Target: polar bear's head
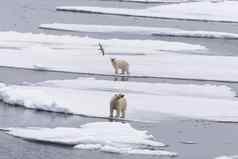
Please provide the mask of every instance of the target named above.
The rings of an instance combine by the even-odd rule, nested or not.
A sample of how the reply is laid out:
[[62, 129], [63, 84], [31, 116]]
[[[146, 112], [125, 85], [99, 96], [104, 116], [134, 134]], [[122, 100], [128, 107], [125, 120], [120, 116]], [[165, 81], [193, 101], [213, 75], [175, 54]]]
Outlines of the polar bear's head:
[[126, 95], [123, 94], [118, 94], [119, 97], [122, 98]]
[[116, 58], [111, 58], [111, 61], [112, 63], [116, 61]]
[[124, 97], [126, 95], [122, 94], [115, 94], [115, 100], [118, 100]]

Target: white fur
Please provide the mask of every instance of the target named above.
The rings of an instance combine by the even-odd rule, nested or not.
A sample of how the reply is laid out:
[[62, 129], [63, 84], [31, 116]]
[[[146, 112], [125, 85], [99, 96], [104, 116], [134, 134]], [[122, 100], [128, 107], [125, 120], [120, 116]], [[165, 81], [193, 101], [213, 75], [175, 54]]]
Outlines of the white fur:
[[125, 73], [129, 74], [129, 63], [127, 61], [123, 60], [118, 60], [114, 58], [115, 59], [111, 59], [111, 62], [113, 67], [115, 71], [115, 74], [119, 74], [118, 73], [119, 68], [121, 70], [121, 74], [125, 74]]
[[116, 111], [116, 118], [120, 117], [125, 118], [126, 109], [127, 107], [127, 102], [125, 96], [123, 97], [120, 96], [122, 95], [115, 94], [112, 98], [110, 104], [110, 117], [113, 117], [113, 113], [115, 109]]

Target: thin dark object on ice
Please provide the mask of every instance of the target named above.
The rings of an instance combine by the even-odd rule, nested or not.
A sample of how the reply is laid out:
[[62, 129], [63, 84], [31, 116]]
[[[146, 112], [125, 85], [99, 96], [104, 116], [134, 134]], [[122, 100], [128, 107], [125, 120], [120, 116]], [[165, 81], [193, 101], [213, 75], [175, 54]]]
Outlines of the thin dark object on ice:
[[99, 49], [104, 57], [105, 53], [105, 52], [102, 45], [100, 44], [102, 43], [98, 43], [99, 47]]

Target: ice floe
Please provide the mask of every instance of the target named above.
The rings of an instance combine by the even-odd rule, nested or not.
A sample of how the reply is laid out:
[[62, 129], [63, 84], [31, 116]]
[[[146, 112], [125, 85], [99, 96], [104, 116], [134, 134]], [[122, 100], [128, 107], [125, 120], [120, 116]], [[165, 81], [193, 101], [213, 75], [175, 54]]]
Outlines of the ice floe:
[[[162, 120], [163, 116], [157, 114], [166, 114], [176, 116], [181, 116], [198, 119], [228, 122], [238, 122], [238, 106], [237, 108], [238, 100], [234, 97], [234, 93], [225, 87], [203, 86], [169, 85], [164, 85], [164, 89], [162, 85], [154, 85], [156, 88], [149, 90], [153, 87], [152, 83], [144, 92], [140, 91], [145, 89], [146, 85], [135, 84], [121, 84], [121, 86], [112, 83], [108, 81], [100, 81], [104, 83], [102, 87], [96, 85], [101, 83], [94, 80], [82, 81], [80, 82], [79, 78], [76, 82], [70, 81], [55, 81], [43, 83], [39, 83], [39, 85], [22, 85], [2, 86], [0, 89], [0, 99], [7, 103], [19, 105], [28, 108], [49, 111], [67, 113], [78, 114], [95, 117], [108, 117], [109, 113], [109, 103], [110, 99], [114, 93], [121, 92], [125, 94], [128, 101], [128, 106], [126, 118], [128, 120], [148, 121], [152, 122]], [[188, 95], [192, 87], [193, 91], [198, 93], [192, 93], [189, 97]], [[210, 97], [204, 97], [206, 93]], [[212, 91], [214, 91], [214, 95], [212, 95]], [[183, 90], [178, 90], [179, 87]], [[163, 88], [160, 91], [159, 88]], [[208, 89], [214, 89], [211, 91]]]
[[167, 96], [165, 95], [183, 96], [198, 97], [224, 99], [233, 99], [236, 95], [235, 91], [234, 91], [229, 87], [221, 85], [221, 86], [206, 84], [202, 85], [188, 84], [180, 84], [158, 83], [152, 83], [136, 82], [116, 81], [96, 80], [93, 78], [78, 78], [71, 80], [52, 80], [38, 83], [33, 85], [38, 86], [45, 86], [59, 88], [66, 88], [80, 90], [84, 90], [112, 92], [133, 93], [141, 94], [154, 95], [160, 95]]
[[116, 8], [95, 7], [87, 6], [65, 6], [57, 7], [57, 10], [61, 11], [82, 12], [87, 13], [108, 14], [112, 15], [131, 16], [141, 17], [160, 18], [172, 19], [185, 20], [208, 21], [227, 22], [238, 22], [237, 12], [238, 6], [238, 1], [225, 1], [217, 3], [210, 1], [200, 1], [202, 2], [185, 3], [166, 5], [161, 5], [153, 7], [142, 9], [138, 9]]
[[[113, 40], [99, 41], [105, 48], [106, 55], [102, 56], [98, 50], [98, 41], [87, 38], [82, 38], [71, 36], [62, 36], [39, 34], [8, 32], [2, 32], [0, 38], [0, 46], [17, 47], [22, 48], [18, 50], [10, 49], [0, 50], [0, 65], [2, 66], [26, 68], [41, 70], [49, 70], [73, 72], [107, 75], [115, 75], [110, 60], [111, 57], [115, 57], [120, 59], [124, 59], [128, 61], [130, 65], [130, 76], [139, 77], [153, 77], [172, 78], [187, 79], [204, 80], [227, 81], [238, 81], [238, 57], [218, 56], [192, 55], [187, 54], [171, 53], [184, 50], [187, 52], [195, 52], [205, 48], [198, 45], [193, 45], [181, 43], [171, 43], [149, 40]], [[160, 50], [168, 48], [168, 51], [160, 51]]]
[[199, 38], [209, 38], [234, 39], [238, 39], [238, 34], [222, 32], [218, 32], [206, 31], [197, 30], [191, 31], [173, 28], [150, 27], [127, 26], [123, 26], [103, 25], [93, 25], [73, 24], [54, 23], [52, 24], [44, 24], [40, 25], [40, 28], [44, 29], [57, 30], [67, 31], [82, 32], [87, 32], [108, 33], [112, 33], [137, 34], [144, 35], [165, 36], [184, 37]]
[[99, 53], [98, 48], [98, 43], [101, 43], [105, 49], [107, 53], [111, 54], [115, 54], [119, 53], [123, 55], [123, 53], [127, 55], [128, 54], [159, 54], [160, 50], [175, 51], [202, 51], [206, 50], [206, 47], [199, 45], [195, 45], [186, 43], [178, 42], [172, 42], [157, 40], [132, 40], [110, 39], [106, 40], [86, 37], [82, 37], [66, 35], [58, 36], [60, 35], [38, 34], [27, 33], [11, 32], [0, 32], [0, 48], [5, 48], [2, 50], [0, 49], [1, 52], [8, 51], [8, 50], [17, 52], [22, 53], [28, 50], [36, 50], [41, 49], [42, 55], [44, 52], [61, 53], [69, 53], [91, 55], [96, 55]]
[[80, 128], [65, 128], [67, 127], [47, 128], [33, 127], [25, 128], [8, 128], [6, 132], [11, 135], [33, 141], [37, 141], [53, 143], [72, 146], [78, 149], [97, 150], [107, 152], [132, 154], [147, 155], [170, 156], [176, 156], [177, 154], [173, 152], [170, 152], [163, 150], [158, 149], [167, 145], [160, 142], [156, 141], [152, 135], [149, 135], [147, 131], [134, 129], [129, 123], [125, 124], [117, 122], [95, 122], [95, 123], [82, 124]]
[[125, 56], [109, 55], [103, 56], [95, 51], [95, 55], [80, 54], [80, 50], [66, 53], [61, 53], [57, 51], [53, 51], [44, 47], [35, 46], [35, 47], [30, 48], [19, 51], [13, 50], [8, 50], [0, 51], [0, 65], [3, 66], [25, 68], [35, 69], [44, 68], [44, 70], [64, 71], [69, 72], [85, 73], [105, 75], [114, 75], [114, 71], [110, 61], [110, 57], [115, 57], [120, 59], [124, 59], [128, 61], [130, 65], [130, 76], [135, 77], [151, 77], [174, 78], [185, 79], [204, 80], [227, 81], [238, 81], [238, 57], [218, 56], [187, 55], [165, 53], [154, 56]]
[[128, 2], [143, 3], [179, 3], [188, 2], [191, 0], [119, 0], [118, 1], [124, 2]]
[[206, 1], [214, 2], [215, 3], [222, 2], [225, 0], [119, 0], [117, 1], [124, 2], [128, 2], [143, 3], [178, 3], [191, 2]]
[[214, 159], [238, 159], [238, 156], [219, 156], [221, 157], [217, 157]]

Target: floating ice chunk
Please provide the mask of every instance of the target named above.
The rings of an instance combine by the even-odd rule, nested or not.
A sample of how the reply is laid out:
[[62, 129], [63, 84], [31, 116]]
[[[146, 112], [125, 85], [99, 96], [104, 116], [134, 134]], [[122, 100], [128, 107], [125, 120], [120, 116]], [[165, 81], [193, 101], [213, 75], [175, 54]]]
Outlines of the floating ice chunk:
[[121, 153], [134, 154], [155, 155], [172, 156], [178, 155], [175, 153], [162, 150], [158, 150], [161, 147], [167, 146], [166, 145], [155, 140], [152, 135], [148, 135], [148, 131], [137, 130], [133, 128], [129, 123], [125, 124], [117, 122], [96, 122], [83, 125], [79, 128], [63, 128], [65, 127], [51, 128], [9, 128], [7, 133], [14, 136], [35, 141], [47, 142], [52, 143], [74, 146], [76, 148], [80, 149], [97, 150], [107, 152]]
[[[67, 108], [62, 107], [61, 105], [57, 104], [58, 103], [53, 94], [51, 95], [42, 90], [36, 90], [35, 88], [26, 86], [24, 86], [30, 89], [26, 89], [18, 90], [17, 87], [19, 86], [13, 86], [12, 88], [8, 87], [4, 87], [0, 88], [1, 90], [1, 94], [0, 99], [10, 104], [24, 106], [31, 109], [37, 109], [41, 110], [57, 112], [61, 112], [68, 113], [68, 112]], [[9, 96], [10, 93], [13, 96]], [[22, 88], [24, 87], [23, 85]]]
[[197, 144], [197, 142], [189, 140], [183, 140], [181, 141], [180, 142], [180, 143], [185, 144]]
[[202, 2], [185, 3], [166, 5], [161, 5], [153, 7], [142, 9], [138, 9], [116, 8], [95, 7], [87, 6], [65, 6], [57, 7], [57, 10], [61, 11], [82, 12], [88, 13], [105, 14], [113, 15], [128, 16], [142, 17], [155, 18], [176, 19], [181, 20], [207, 21], [227, 22], [225, 23], [233, 22], [237, 23], [238, 21], [237, 15], [238, 1], [226, 1], [218, 3], [215, 3], [207, 1], [200, 1]]
[[36, 86], [41, 86], [58, 87], [65, 88], [82, 90], [101, 91], [117, 92], [128, 93], [146, 94], [157, 95], [164, 95], [187, 96], [197, 97], [212, 98], [228, 98], [232, 99], [236, 96], [236, 92], [229, 87], [224, 85], [217, 86], [219, 85], [213, 85], [207, 84], [203, 85], [187, 84], [180, 84], [158, 83], [133, 82], [119, 81], [113, 81], [101, 80], [97, 80], [93, 78], [77, 78], [79, 79], [67, 80], [53, 80], [37, 83]]
[[[126, 119], [136, 121], [155, 121], [157, 122], [164, 117], [158, 114], [164, 113], [175, 116], [181, 116], [199, 119], [228, 122], [238, 122], [238, 100], [234, 96], [235, 94], [227, 86], [210, 86], [182, 85], [162, 84], [124, 83], [118, 83], [104, 80], [100, 81], [89, 79], [76, 79], [78, 80], [61, 81], [56, 81], [41, 83], [38, 85], [19, 85], [7, 86], [0, 88], [0, 99], [6, 103], [19, 105], [28, 108], [49, 111], [84, 115], [94, 117], [103, 117], [105, 118], [109, 116], [109, 101], [114, 93], [122, 92], [126, 95], [128, 102], [127, 114]], [[152, 115], [156, 112], [156, 116]]]
[[[87, 37], [81, 37], [66, 35], [62, 35], [36, 34], [29, 33], [7, 32], [0, 32], [0, 46], [7, 48], [13, 53], [22, 53], [18, 56], [24, 56], [26, 53], [29, 57], [33, 53], [39, 53], [38, 57], [34, 57], [37, 58], [42, 57], [46, 60], [45, 56], [46, 52], [48, 56], [54, 53], [59, 56], [61, 52], [62, 53], [66, 54], [65, 56], [86, 55], [98, 55], [98, 43], [100, 42], [103, 46], [108, 54], [112, 55], [117, 53], [126, 54], [159, 54], [160, 50], [181, 51], [187, 50], [191, 51], [202, 50], [206, 50], [205, 46], [191, 44], [179, 42], [171, 42], [159, 40], [133, 40], [111, 39], [107, 40]], [[9, 48], [17, 47], [22, 48], [19, 50], [14, 50]], [[0, 50], [3, 54], [7, 49], [2, 50]], [[36, 65], [40, 63], [35, 63]]]
[[214, 159], [238, 159], [238, 156], [221, 156], [216, 158]]
[[0, 89], [6, 87], [6, 84], [0, 82]]
[[144, 3], [181, 3], [190, 1], [188, 0], [117, 0], [120, 1], [125, 2], [129, 2]]
[[168, 156], [173, 157], [178, 155], [176, 153], [163, 150], [158, 150], [144, 149], [140, 149], [124, 148], [118, 148], [110, 146], [105, 146], [101, 148], [101, 151], [115, 153], [120, 153], [118, 154], [124, 153], [129, 154], [146, 155], [151, 155], [164, 156]]
[[102, 149], [102, 145], [98, 144], [79, 144], [73, 147], [76, 147], [74, 148], [89, 150], [95, 150]]
[[69, 31], [82, 32], [89, 32], [110, 33], [115, 33], [136, 34], [148, 35], [167, 36], [182, 37], [203, 38], [212, 38], [231, 39], [238, 39], [238, 34], [222, 32], [215, 32], [209, 31], [195, 30], [191, 31], [173, 28], [148, 27], [128, 26], [122, 26], [102, 25], [93, 25], [73, 24], [68, 24], [54, 23], [52, 24], [44, 24], [40, 25], [40, 28], [46, 29], [57, 30]]
[[[169, 78], [190, 79], [211, 80], [224, 81], [238, 81], [238, 74], [237, 70], [238, 66], [238, 57], [216, 56], [184, 55], [166, 52], [160, 53], [160, 49], [170, 48], [168, 50], [182, 50], [185, 48], [190, 48], [187, 50], [196, 50], [200, 48], [199, 46], [190, 45], [178, 43], [169, 45], [167, 42], [163, 43], [158, 43], [154, 40], [145, 42], [143, 40], [135, 41], [107, 40], [103, 45], [109, 54], [102, 57], [98, 52], [98, 41], [92, 41], [92, 39], [86, 38], [81, 39], [76, 37], [68, 36], [57, 36], [41, 34], [29, 34], [10, 32], [0, 32], [0, 43], [12, 43], [12, 45], [23, 45], [25, 49], [19, 50], [8, 50], [0, 51], [0, 62], [2, 66], [26, 68], [34, 68], [34, 65], [39, 65], [50, 70], [61, 71], [109, 75], [114, 74], [110, 60], [110, 58], [116, 56], [119, 58], [126, 59], [130, 64], [131, 68], [131, 72], [130, 76], [143, 77], [154, 77]], [[135, 55], [135, 56], [126, 56], [121, 54], [126, 54]], [[115, 53], [122, 52], [119, 57]], [[145, 54], [141, 56], [136, 56], [139, 53]], [[55, 50], [56, 49], [63, 48], [61, 51]]]

